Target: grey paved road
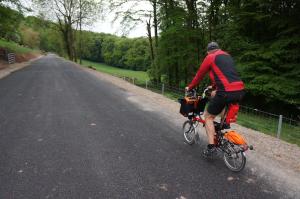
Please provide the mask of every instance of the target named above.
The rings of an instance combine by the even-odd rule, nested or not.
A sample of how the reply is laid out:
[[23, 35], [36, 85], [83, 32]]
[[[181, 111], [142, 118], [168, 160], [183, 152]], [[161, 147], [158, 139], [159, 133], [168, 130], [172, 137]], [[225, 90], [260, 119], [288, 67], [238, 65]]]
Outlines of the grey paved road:
[[126, 100], [128, 93], [101, 80], [72, 65], [71, 63], [50, 55], [36, 61], [28, 67], [0, 80], [0, 198], [122, 198], [260, 198], [275, 198], [282, 197], [281, 193], [276, 191], [267, 183], [250, 174], [247, 170], [240, 174], [234, 174], [225, 168], [222, 161], [208, 162], [200, 157], [198, 148], [185, 145], [180, 134], [180, 130], [156, 113], [144, 112]]

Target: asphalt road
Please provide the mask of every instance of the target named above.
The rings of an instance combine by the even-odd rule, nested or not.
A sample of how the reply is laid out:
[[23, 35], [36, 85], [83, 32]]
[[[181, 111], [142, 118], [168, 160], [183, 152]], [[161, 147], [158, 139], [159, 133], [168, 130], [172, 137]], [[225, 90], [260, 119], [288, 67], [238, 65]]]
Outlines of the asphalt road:
[[50, 55], [36, 61], [29, 66], [5, 78], [0, 80], [0, 198], [26, 198], [30, 199], [39, 198], [171, 198], [271, 198], [273, 199], [285, 196], [262, 179], [255, 176], [247, 169], [241, 173], [235, 174], [229, 171], [219, 159], [210, 162], [200, 157], [200, 150], [198, 146], [191, 147], [183, 143], [183, 139], [178, 128], [155, 112], [145, 112], [127, 100], [128, 93], [112, 85], [89, 74], [83, 70], [60, 58]]

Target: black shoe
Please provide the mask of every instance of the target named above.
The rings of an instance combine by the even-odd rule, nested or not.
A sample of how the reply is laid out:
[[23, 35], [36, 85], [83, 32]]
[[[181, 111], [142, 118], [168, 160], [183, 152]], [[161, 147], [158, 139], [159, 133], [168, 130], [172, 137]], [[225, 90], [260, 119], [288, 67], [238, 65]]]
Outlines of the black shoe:
[[213, 158], [213, 157], [216, 153], [217, 152], [215, 147], [211, 148], [212, 149], [207, 148], [205, 149], [202, 154], [204, 156], [202, 157], [209, 158]]
[[230, 129], [231, 128], [230, 124], [229, 124], [225, 122], [223, 125], [223, 129]]

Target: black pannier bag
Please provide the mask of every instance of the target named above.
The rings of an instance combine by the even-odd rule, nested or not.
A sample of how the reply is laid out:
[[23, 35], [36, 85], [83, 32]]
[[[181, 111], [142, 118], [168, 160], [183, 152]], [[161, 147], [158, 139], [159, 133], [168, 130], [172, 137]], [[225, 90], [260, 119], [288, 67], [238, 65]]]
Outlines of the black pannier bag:
[[200, 98], [197, 103], [197, 106], [195, 112], [197, 114], [201, 114], [199, 113], [204, 112], [204, 110], [208, 101], [208, 98]]
[[186, 97], [182, 99], [179, 99], [179, 103], [181, 104], [180, 108], [180, 112], [184, 117], [188, 117], [189, 115], [193, 115], [193, 114], [197, 108], [197, 103], [198, 99], [193, 99]]
[[202, 98], [195, 99], [197, 98], [184, 97], [186, 98], [180, 99], [178, 100], [181, 105], [180, 108], [180, 113], [185, 117], [191, 116], [195, 114], [199, 114], [202, 112], [204, 112], [205, 107], [208, 100], [207, 98], [201, 99]]

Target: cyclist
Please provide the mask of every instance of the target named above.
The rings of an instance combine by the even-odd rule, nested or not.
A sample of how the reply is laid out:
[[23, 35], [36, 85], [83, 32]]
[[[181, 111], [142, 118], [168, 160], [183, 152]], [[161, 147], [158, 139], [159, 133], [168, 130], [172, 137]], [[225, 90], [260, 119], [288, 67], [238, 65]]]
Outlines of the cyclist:
[[244, 84], [240, 78], [235, 68], [234, 62], [232, 58], [228, 53], [221, 50], [216, 42], [210, 42], [207, 47], [207, 55], [203, 61], [196, 75], [190, 84], [186, 88], [187, 91], [197, 86], [208, 72], [212, 84], [211, 88], [215, 88], [215, 90], [212, 94], [207, 108], [204, 113], [205, 123], [205, 127], [208, 139], [207, 149], [203, 150], [203, 154], [206, 158], [212, 156], [216, 151], [214, 143], [214, 137], [215, 133], [214, 122], [215, 117], [222, 112], [226, 104], [238, 102], [242, 99], [245, 93], [244, 88]]

